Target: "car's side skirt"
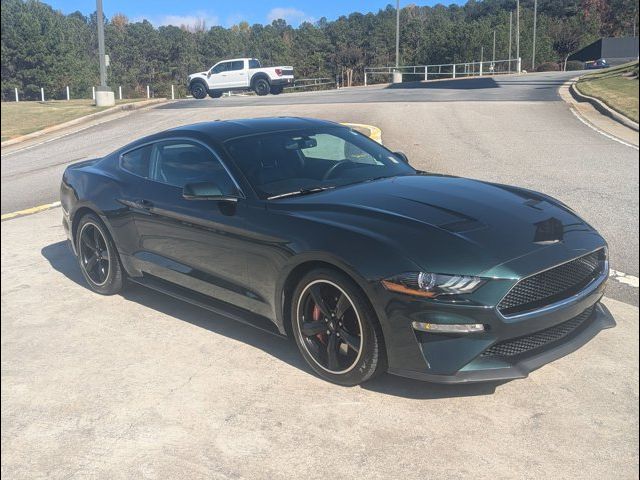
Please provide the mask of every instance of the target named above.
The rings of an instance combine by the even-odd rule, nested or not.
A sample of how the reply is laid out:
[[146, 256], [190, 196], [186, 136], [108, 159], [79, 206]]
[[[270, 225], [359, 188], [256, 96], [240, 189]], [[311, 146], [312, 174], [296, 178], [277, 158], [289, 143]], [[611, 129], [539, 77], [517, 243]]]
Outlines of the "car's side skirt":
[[279, 337], [286, 338], [286, 336], [281, 333], [273, 322], [266, 318], [224, 302], [215, 299], [172, 283], [151, 275], [145, 274], [141, 277], [129, 277], [130, 281], [141, 285], [207, 310], [225, 317], [253, 327], [265, 332]]

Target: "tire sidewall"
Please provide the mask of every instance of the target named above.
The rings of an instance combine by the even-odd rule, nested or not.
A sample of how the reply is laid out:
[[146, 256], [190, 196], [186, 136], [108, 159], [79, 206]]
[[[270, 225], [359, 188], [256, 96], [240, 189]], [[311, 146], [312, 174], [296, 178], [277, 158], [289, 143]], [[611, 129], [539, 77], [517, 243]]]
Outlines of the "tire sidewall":
[[195, 82], [191, 85], [190, 90], [194, 98], [199, 99], [204, 99], [207, 95], [207, 89], [203, 82], [199, 81]]
[[[304, 276], [296, 287], [292, 296], [290, 310], [292, 331], [297, 346], [308, 365], [321, 377], [333, 383], [345, 386], [355, 386], [368, 380], [380, 371], [382, 357], [380, 335], [374, 324], [377, 320], [367, 299], [355, 283], [345, 275], [331, 269], [317, 269]], [[298, 302], [307, 285], [318, 280], [324, 280], [336, 284], [348, 295], [356, 310], [362, 327], [361, 338], [364, 348], [358, 361], [355, 366], [347, 372], [342, 374], [334, 374], [320, 367], [306, 349], [303, 343], [298, 316]]]
[[[112, 295], [119, 292], [122, 288], [123, 284], [123, 273], [118, 254], [115, 245], [102, 221], [95, 214], [86, 214], [80, 221], [76, 230], [76, 238], [74, 239], [76, 247], [78, 265], [85, 280], [91, 289], [97, 293], [105, 295]], [[97, 228], [105, 240], [105, 243], [109, 257], [109, 270], [107, 278], [104, 283], [99, 285], [94, 282], [85, 271], [80, 252], [81, 245], [80, 244], [81, 233], [87, 224]]]

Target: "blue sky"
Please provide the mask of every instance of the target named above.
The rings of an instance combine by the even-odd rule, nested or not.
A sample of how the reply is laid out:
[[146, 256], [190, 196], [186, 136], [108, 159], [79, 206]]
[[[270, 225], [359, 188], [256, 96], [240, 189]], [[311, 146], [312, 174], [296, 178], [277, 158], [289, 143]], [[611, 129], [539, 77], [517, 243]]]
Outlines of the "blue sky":
[[[287, 22], [296, 26], [303, 21], [315, 21], [324, 16], [331, 19], [357, 11], [364, 13], [375, 12], [389, 4], [395, 4], [395, 0], [316, 0], [310, 1], [264, 0], [206, 0], [199, 2], [156, 0], [103, 0], [105, 15], [109, 17], [116, 13], [123, 13], [134, 21], [141, 20], [145, 18], [157, 26], [172, 24], [176, 25], [192, 24], [199, 18], [204, 19], [207, 26], [221, 25], [227, 27], [245, 20], [250, 23], [268, 23], [277, 18], [284, 18]], [[43, 0], [65, 14], [78, 10], [85, 14], [95, 11], [95, 0]], [[416, 0], [401, 0], [401, 6], [412, 3], [419, 5], [433, 5], [437, 3], [464, 3], [464, 0]]]

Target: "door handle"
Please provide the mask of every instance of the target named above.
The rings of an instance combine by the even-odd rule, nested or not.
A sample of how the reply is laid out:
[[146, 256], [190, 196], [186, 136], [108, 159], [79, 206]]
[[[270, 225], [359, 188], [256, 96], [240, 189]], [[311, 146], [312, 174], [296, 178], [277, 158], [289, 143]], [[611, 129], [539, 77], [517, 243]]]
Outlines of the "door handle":
[[133, 202], [133, 205], [137, 208], [145, 210], [150, 210], [153, 208], [153, 204], [150, 200], [141, 199]]

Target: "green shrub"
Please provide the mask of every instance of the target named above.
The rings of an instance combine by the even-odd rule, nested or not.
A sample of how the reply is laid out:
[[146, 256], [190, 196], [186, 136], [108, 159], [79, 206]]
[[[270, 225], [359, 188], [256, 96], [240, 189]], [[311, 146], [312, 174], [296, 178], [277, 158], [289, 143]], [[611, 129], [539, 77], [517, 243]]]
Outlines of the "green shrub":
[[540, 64], [536, 69], [537, 73], [538, 72], [559, 71], [560, 69], [559, 65], [555, 62], [547, 62]]
[[566, 70], [569, 71], [583, 70], [584, 66], [583, 62], [578, 61], [574, 60], [575, 61], [568, 61], [566, 64]]

